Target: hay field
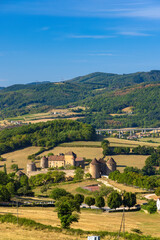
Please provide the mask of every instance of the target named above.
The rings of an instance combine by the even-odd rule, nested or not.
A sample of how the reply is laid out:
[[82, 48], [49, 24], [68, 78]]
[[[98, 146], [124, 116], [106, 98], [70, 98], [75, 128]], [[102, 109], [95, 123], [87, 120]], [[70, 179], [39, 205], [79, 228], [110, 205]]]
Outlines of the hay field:
[[116, 161], [117, 165], [117, 169], [121, 172], [123, 172], [124, 168], [127, 166], [132, 167], [136, 167], [140, 169], [142, 169], [144, 167], [145, 163], [145, 161], [148, 156], [144, 155], [115, 155], [111, 156], [110, 154], [110, 156], [106, 156], [105, 159], [106, 160], [110, 158], [111, 157]]
[[[122, 213], [98, 213], [92, 211], [82, 210], [80, 215], [80, 219], [78, 223], [71, 224], [73, 228], [79, 228], [85, 230], [92, 230], [96, 231], [103, 230], [107, 231], [114, 232], [119, 230], [122, 216]], [[160, 214], [157, 213], [152, 215], [140, 211], [138, 212], [131, 212], [125, 214], [125, 227], [126, 231], [131, 232], [131, 229], [135, 228], [139, 229], [146, 235], [151, 235], [156, 237], [160, 237], [160, 230], [159, 226], [160, 218]], [[58, 218], [54, 208], [19, 208], [19, 216], [29, 218], [41, 223], [54, 226], [60, 226], [60, 222]], [[16, 208], [4, 208], [0, 207], [0, 212], [8, 212], [16, 214]], [[65, 239], [80, 239], [80, 237], [77, 238], [73, 236], [68, 236], [68, 238], [62, 238]], [[36, 239], [40, 239], [40, 234], [36, 234], [38, 235]], [[30, 233], [34, 233], [33, 229]], [[19, 239], [17, 238], [11, 238], [11, 239]], [[29, 239], [35, 239], [34, 237]], [[15, 228], [17, 232], [17, 230], [19, 229]], [[46, 239], [51, 239], [47, 237]], [[8, 240], [10, 239], [10, 238], [6, 238]], [[81, 239], [86, 239], [85, 237]], [[41, 235], [45, 234], [45, 232]], [[24, 239], [26, 238], [21, 238]], [[41, 238], [44, 239], [46, 238]]]
[[102, 152], [102, 148], [98, 148], [86, 147], [63, 147], [60, 146], [56, 147], [52, 150], [47, 151], [42, 154], [46, 155], [51, 152], [55, 154], [56, 155], [60, 153], [66, 153], [70, 151], [72, 151], [76, 153], [78, 157], [84, 157], [88, 159], [99, 158], [101, 158], [103, 156]]
[[8, 153], [2, 155], [2, 157], [6, 159], [6, 161], [0, 163], [2, 168], [4, 163], [7, 167], [7, 171], [8, 173], [12, 171], [10, 168], [12, 164], [18, 164], [19, 168], [26, 172], [27, 159], [28, 155], [30, 155], [36, 153], [40, 148], [41, 147], [36, 147], [32, 146], [32, 147], [25, 148], [23, 149]]
[[138, 141], [130, 140], [115, 138], [107, 138], [108, 141], [109, 139], [110, 145], [110, 146], [129, 147], [135, 147], [139, 145], [144, 146], [144, 145], [147, 146], [158, 147], [160, 144], [156, 143], [144, 142], [142, 141], [146, 138], [142, 138], [142, 139]]
[[145, 138], [141, 139], [141, 142], [153, 141], [154, 143], [158, 143], [160, 146], [160, 138], [146, 137], [148, 138]]

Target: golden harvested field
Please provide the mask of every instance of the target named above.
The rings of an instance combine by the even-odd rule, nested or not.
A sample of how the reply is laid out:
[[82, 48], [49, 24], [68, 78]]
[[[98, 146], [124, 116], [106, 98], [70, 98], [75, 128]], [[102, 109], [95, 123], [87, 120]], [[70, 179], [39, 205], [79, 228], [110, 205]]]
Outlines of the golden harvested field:
[[143, 141], [145, 138], [142, 139], [138, 141], [129, 140], [116, 138], [107, 138], [108, 141], [109, 139], [110, 145], [111, 146], [130, 147], [135, 147], [139, 145], [143, 146], [146, 145], [144, 146], [149, 146], [158, 147], [160, 144], [156, 143], [143, 142]]
[[160, 146], [160, 138], [146, 137], [148, 138], [143, 138], [141, 141], [145, 142], [150, 141], [152, 141], [156, 143], [159, 143]]
[[12, 171], [10, 168], [12, 164], [18, 164], [19, 168], [25, 171], [26, 172], [27, 159], [28, 155], [30, 155], [35, 153], [41, 148], [39, 147], [30, 147], [26, 148], [9, 153], [4, 154], [1, 156], [7, 160], [3, 162], [1, 162], [1, 166], [2, 168], [4, 163], [5, 164], [6, 162], [7, 170], [8, 173]]
[[76, 153], [78, 157], [84, 157], [88, 159], [88, 158], [90, 159], [97, 158], [101, 158], [103, 156], [102, 153], [102, 149], [100, 148], [84, 147], [63, 147], [60, 146], [56, 147], [52, 150], [47, 151], [42, 154], [46, 155], [51, 152], [55, 154], [56, 155], [60, 153], [67, 153], [68, 151], [72, 151]]
[[116, 155], [112, 156], [106, 156], [105, 158], [106, 160], [111, 157], [116, 161], [117, 165], [117, 169], [121, 172], [123, 172], [123, 169], [127, 166], [132, 167], [130, 166], [135, 167], [140, 168], [140, 169], [144, 167], [145, 163], [145, 161], [148, 156], [144, 155]]
[[[73, 228], [79, 228], [85, 230], [90, 230], [97, 231], [102, 230], [112, 232], [119, 230], [122, 216], [122, 213], [98, 213], [92, 211], [82, 210], [80, 215], [80, 219], [78, 223], [71, 224]], [[125, 227], [126, 231], [130, 232], [134, 228], [139, 229], [146, 235], [151, 235], [156, 237], [160, 237], [160, 229], [159, 225], [160, 219], [160, 214], [157, 213], [152, 215], [144, 213], [145, 212], [131, 212], [125, 214], [125, 221], [126, 225]], [[60, 222], [54, 209], [55, 208], [19, 208], [19, 216], [29, 218], [41, 223], [54, 226], [60, 226]], [[7, 212], [13, 213], [16, 215], [16, 208], [4, 208], [0, 207], [0, 212], [6, 213]], [[40, 235], [38, 233], [36, 238], [35, 231], [31, 230], [30, 233], [31, 235], [33, 231], [33, 238], [29, 238], [31, 239], [40, 239]], [[53, 237], [55, 233], [43, 232], [42, 233], [43, 240], [46, 235], [49, 240], [47, 233]], [[7, 240], [12, 239], [28, 239], [28, 238], [20, 238], [20, 233], [18, 238], [2, 238]], [[79, 239], [80, 237], [68, 236], [68, 238], [62, 238], [65, 239]], [[15, 233], [10, 231], [10, 234], [16, 236]], [[19, 231], [18, 227], [15, 227], [15, 231]], [[59, 239], [61, 238], [51, 238], [54, 239]], [[86, 238], [80, 238], [85, 240]], [[1, 232], [3, 232], [2, 229], [1, 227]], [[59, 237], [59, 232], [57, 236]]]

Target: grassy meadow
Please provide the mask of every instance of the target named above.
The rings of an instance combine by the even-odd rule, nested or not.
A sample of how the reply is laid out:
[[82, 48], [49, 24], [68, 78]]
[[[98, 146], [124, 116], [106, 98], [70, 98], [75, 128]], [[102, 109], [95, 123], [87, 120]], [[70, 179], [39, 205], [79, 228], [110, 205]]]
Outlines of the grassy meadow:
[[[122, 213], [109, 213], [105, 212], [101, 213], [97, 212], [98, 211], [81, 210], [79, 222], [72, 224], [72, 228], [79, 228], [83, 230], [99, 231], [101, 230], [103, 231], [116, 232], [119, 230], [122, 217]], [[138, 212], [129, 212], [125, 214], [125, 230], [132, 233], [132, 229], [137, 229], [141, 230], [144, 235], [149, 235], [157, 237], [160, 237], [160, 227], [159, 229], [160, 214], [158, 213], [150, 215], [140, 211]], [[19, 216], [29, 218], [41, 223], [48, 225], [56, 226], [60, 227], [60, 222], [57, 217], [57, 213], [54, 208], [25, 208], [19, 207]], [[37, 234], [37, 238], [34, 234], [35, 230], [31, 230], [30, 233], [31, 235], [33, 231], [33, 238], [32, 238], [30, 234], [30, 239], [39, 239], [41, 234], [44, 240], [44, 235], [46, 238], [47, 234], [52, 235], [52, 239], [60, 239], [60, 233], [53, 233], [42, 231]], [[8, 235], [10, 232], [10, 237], [13, 235], [16, 236], [15, 233], [16, 230], [19, 237], [11, 238], [3, 238], [8, 240], [11, 239], [29, 239], [27, 238], [20, 238], [18, 231], [22, 232], [27, 230], [20, 229], [16, 226], [14, 231], [9, 230]], [[12, 213], [16, 216], [16, 208], [4, 208], [0, 207], [0, 213]], [[72, 236], [64, 236], [62, 233], [63, 239], [87, 239], [82, 237], [83, 238]], [[7, 226], [5, 223], [3, 227]], [[9, 227], [13, 227], [10, 224]], [[1, 227], [1, 232], [3, 232], [2, 229]], [[51, 239], [47, 237], [46, 239]], [[55, 234], [57, 234], [55, 238]], [[7, 235], [3, 237], [6, 237]], [[108, 238], [103, 238], [106, 239]]]
[[37, 147], [31, 146], [33, 147], [28, 147], [23, 149], [8, 153], [2, 155], [2, 157], [6, 159], [6, 161], [0, 162], [0, 168], [1, 166], [0, 170], [2, 169], [4, 164], [6, 164], [7, 168], [7, 171], [8, 173], [12, 171], [10, 168], [12, 164], [18, 164], [19, 168], [25, 172], [26, 172], [27, 160], [28, 155], [30, 155], [36, 153], [40, 148], [41, 147]]
[[[98, 180], [87, 180], [85, 181], [80, 182], [76, 183], [72, 183], [66, 184], [61, 183], [55, 186], [50, 186], [52, 187], [48, 190], [47, 191], [45, 194], [49, 195], [52, 189], [56, 188], [56, 187], [65, 189], [67, 191], [73, 194], [74, 195], [78, 193], [80, 193], [76, 191], [77, 188], [82, 187], [83, 187], [94, 184], [98, 184], [100, 183], [96, 181]], [[35, 194], [37, 195], [41, 194], [40, 189], [40, 187], [36, 187], [38, 188], [34, 189]], [[86, 196], [88, 194], [83, 193], [82, 194]]]

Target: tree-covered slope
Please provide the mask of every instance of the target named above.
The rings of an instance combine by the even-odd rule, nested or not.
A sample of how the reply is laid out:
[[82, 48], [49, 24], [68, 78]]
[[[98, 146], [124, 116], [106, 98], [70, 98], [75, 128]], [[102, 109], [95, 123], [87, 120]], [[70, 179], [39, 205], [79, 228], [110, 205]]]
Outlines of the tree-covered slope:
[[[93, 124], [97, 127], [114, 126], [138, 125], [145, 126], [157, 125], [159, 120], [159, 85], [155, 85], [160, 83], [160, 71], [151, 71], [149, 72], [141, 72], [130, 74], [123, 74], [123, 75], [104, 73], [94, 73], [63, 82], [58, 83], [44, 82], [40, 83], [22, 84], [14, 85], [0, 90], [0, 118], [11, 117], [28, 113], [44, 112], [52, 108], [76, 104], [82, 104], [89, 108], [88, 112], [83, 112], [86, 116], [85, 121]], [[120, 113], [123, 108], [129, 106], [134, 106], [134, 114], [131, 116], [118, 116], [114, 117], [108, 114]]]
[[52, 148], [56, 146], [57, 144], [65, 142], [75, 141], [86, 140], [86, 141], [93, 140], [95, 136], [95, 132], [94, 128], [90, 125], [71, 120], [54, 120], [56, 121], [51, 121], [44, 123], [39, 123], [27, 125], [15, 128], [9, 129], [5, 129], [1, 131], [0, 132], [0, 154], [13, 151], [22, 148], [29, 146], [39, 146], [43, 147]]
[[[147, 85], [140, 88], [127, 89], [119, 91], [110, 92], [109, 94], [105, 93], [98, 96], [87, 98], [81, 103], [89, 108], [86, 113], [86, 117], [82, 120], [85, 122], [90, 123], [99, 128], [120, 127], [152, 127], [160, 127], [160, 84]], [[132, 107], [132, 113], [124, 113], [122, 110], [127, 107]]]

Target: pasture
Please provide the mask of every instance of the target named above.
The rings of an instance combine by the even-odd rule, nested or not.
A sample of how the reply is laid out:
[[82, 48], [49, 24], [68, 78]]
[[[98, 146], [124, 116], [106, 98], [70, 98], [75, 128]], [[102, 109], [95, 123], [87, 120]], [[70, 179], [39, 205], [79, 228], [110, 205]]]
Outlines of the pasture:
[[[101, 213], [95, 211], [81, 210], [79, 222], [72, 224], [72, 228], [79, 228], [85, 230], [98, 231], [102, 230], [111, 232], [115, 232], [119, 231], [121, 221], [122, 217], [122, 213], [109, 213], [105, 212]], [[142, 231], [144, 235], [149, 235], [157, 237], [160, 237], [160, 227], [159, 229], [160, 214], [158, 213], [150, 215], [140, 211], [138, 212], [129, 212], [125, 214], [125, 230], [132, 233], [132, 229], [138, 229]], [[57, 213], [54, 208], [25, 208], [19, 207], [19, 216], [29, 218], [41, 223], [48, 225], [56, 226], [60, 227], [60, 222], [57, 217]], [[14, 232], [12, 226], [13, 225], [9, 225], [9, 229], [8, 229], [6, 234], [0, 236], [3, 236], [5, 240], [14, 239], [19, 239], [17, 240], [26, 239], [40, 239], [40, 236], [42, 236], [41, 239], [51, 239], [50, 237], [52, 234], [52, 239], [61, 239], [57, 237], [63, 236], [62, 240], [63, 239], [87, 239], [82, 237], [82, 238], [74, 236], [66, 236], [60, 233], [49, 232], [42, 231], [38, 232], [36, 237], [35, 230], [30, 231], [30, 238], [25, 238], [24, 236], [20, 236], [22, 232], [28, 231], [23, 229], [14, 226]], [[13, 213], [15, 216], [17, 212], [16, 208], [4, 208], [0, 207], [0, 212], [7, 213]], [[5, 224], [1, 224], [4, 229], [7, 225]], [[1, 229], [1, 234], [3, 234], [2, 227]], [[18, 236], [16, 238], [15, 231]], [[7, 238], [8, 235], [11, 238]], [[31, 235], [33, 231], [33, 236]], [[108, 238], [103, 238], [106, 239]]]
[[2, 155], [2, 157], [6, 159], [6, 161], [0, 162], [0, 167], [1, 167], [0, 169], [3, 168], [3, 165], [6, 164], [7, 170], [8, 173], [12, 171], [10, 168], [12, 164], [18, 164], [18, 166], [22, 171], [26, 172], [27, 159], [28, 155], [30, 155], [36, 153], [40, 148], [41, 147], [37, 147], [31, 146], [33, 147], [28, 147], [23, 149], [8, 153]]

